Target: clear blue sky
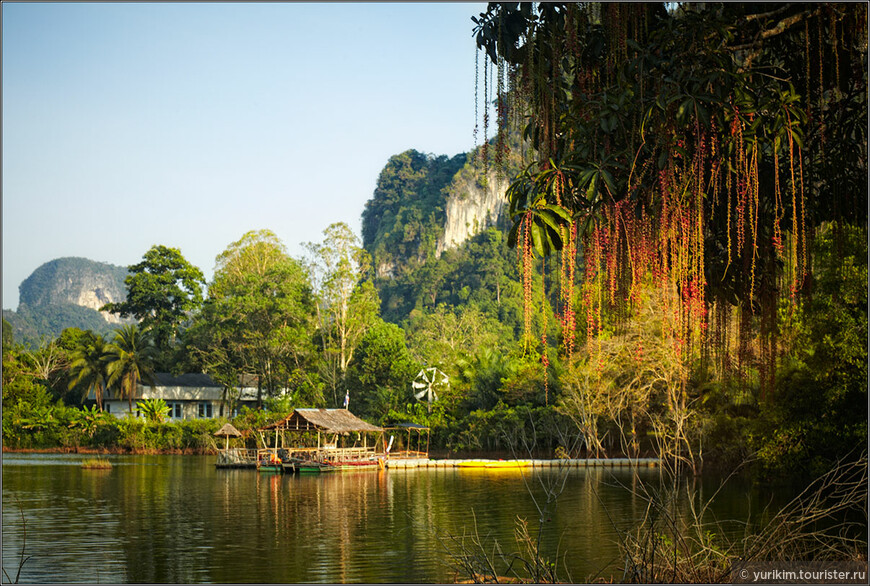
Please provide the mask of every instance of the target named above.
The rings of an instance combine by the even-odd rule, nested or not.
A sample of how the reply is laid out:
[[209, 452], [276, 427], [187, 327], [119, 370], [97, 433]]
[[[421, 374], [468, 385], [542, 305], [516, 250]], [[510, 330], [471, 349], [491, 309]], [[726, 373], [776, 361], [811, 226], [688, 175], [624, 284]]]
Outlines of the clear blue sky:
[[19, 283], [42, 263], [63, 256], [77, 256], [124, 266], [134, 264], [154, 243], [176, 247], [210, 279], [216, 256], [248, 230], [268, 228], [278, 234], [294, 257], [303, 254], [299, 243], [321, 240], [324, 227], [343, 220], [359, 234], [361, 213], [389, 156], [411, 148], [427, 153], [453, 155], [473, 148], [475, 51], [470, 18], [485, 10], [485, 3], [218, 3], [210, 4], [66, 3], [2, 4], [3, 308], [17, 308]]

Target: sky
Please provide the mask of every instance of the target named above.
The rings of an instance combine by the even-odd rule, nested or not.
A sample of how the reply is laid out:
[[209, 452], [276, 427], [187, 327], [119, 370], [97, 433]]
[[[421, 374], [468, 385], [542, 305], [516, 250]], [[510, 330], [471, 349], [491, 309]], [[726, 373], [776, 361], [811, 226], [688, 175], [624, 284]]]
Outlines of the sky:
[[2, 308], [17, 309], [19, 284], [42, 264], [59, 257], [83, 257], [124, 267], [138, 262], [152, 245], [175, 247], [210, 280], [216, 256], [249, 230], [272, 229], [295, 258], [303, 255], [301, 243], [321, 241], [325, 227], [343, 221], [360, 235], [361, 214], [389, 157], [412, 148], [424, 153], [454, 155], [474, 148], [475, 54], [471, 17], [485, 10], [485, 3], [2, 3]]

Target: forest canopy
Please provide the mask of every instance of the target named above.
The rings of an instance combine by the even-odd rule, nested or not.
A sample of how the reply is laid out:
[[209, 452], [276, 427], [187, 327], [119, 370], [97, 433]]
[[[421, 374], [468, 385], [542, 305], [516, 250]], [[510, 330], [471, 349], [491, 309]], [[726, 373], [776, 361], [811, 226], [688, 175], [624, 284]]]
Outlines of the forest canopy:
[[[217, 257], [214, 276], [201, 296], [202, 274], [174, 249], [156, 246], [129, 270], [127, 302], [110, 308], [138, 319], [145, 365], [154, 370], [207, 373], [225, 389], [226, 414], [241, 404], [241, 384], [257, 384], [257, 407], [232, 417], [238, 429], [251, 429], [296, 407], [341, 407], [346, 397], [355, 413], [379, 425], [412, 422], [432, 428], [432, 449], [454, 452], [527, 450], [545, 457], [656, 456], [673, 471], [736, 470], [753, 461], [764, 475], [811, 479], [865, 448], [867, 435], [866, 4], [647, 4], [495, 3], [474, 19], [481, 99], [496, 106], [497, 119], [483, 115], [483, 145], [452, 158], [405, 151], [388, 160], [362, 216], [361, 240], [347, 224], [333, 224], [296, 260], [270, 230], [249, 231]], [[62, 405], [89, 401], [90, 392], [125, 393], [102, 369], [135, 345], [72, 328], [34, 350], [18, 346], [4, 325], [3, 404], [4, 443], [18, 447], [142, 445], [132, 423]], [[184, 449], [210, 440], [205, 422], [165, 422], [165, 444]], [[411, 386], [422, 370], [437, 369], [450, 380], [431, 402], [415, 395]], [[511, 185], [487, 216], [459, 213], [498, 196], [505, 180]], [[447, 227], [466, 228], [461, 245], [446, 238]], [[178, 440], [179, 428], [195, 433]]]
[[778, 334], [775, 316], [780, 299], [809, 294], [813, 283], [812, 242], [821, 226], [832, 222], [838, 235], [845, 224], [866, 227], [867, 193], [867, 58], [866, 4], [742, 3], [555, 3], [493, 3], [474, 20], [477, 45], [483, 54], [484, 102], [495, 99], [498, 114], [495, 153], [504, 151], [508, 129], [517, 125], [534, 148], [528, 151], [525, 169], [512, 183], [507, 193], [513, 224], [509, 242], [523, 249], [527, 266], [534, 256], [562, 256], [563, 317], [568, 341], [574, 335], [573, 276], [582, 274], [587, 335], [594, 337], [602, 332], [602, 304], [622, 314], [639, 303], [643, 288], [654, 282], [663, 293], [672, 335], [686, 348], [726, 343], [722, 336], [733, 311], [739, 312], [739, 355], [747, 357], [752, 327], [760, 326], [763, 380], [770, 388]]

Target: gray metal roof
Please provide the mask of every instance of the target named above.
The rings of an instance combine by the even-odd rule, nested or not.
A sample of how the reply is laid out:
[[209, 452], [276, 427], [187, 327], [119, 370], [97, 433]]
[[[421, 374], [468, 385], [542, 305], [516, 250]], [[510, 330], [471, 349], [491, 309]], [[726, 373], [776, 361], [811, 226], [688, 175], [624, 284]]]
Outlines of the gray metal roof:
[[159, 372], [154, 374], [155, 381], [158, 386], [175, 387], [223, 387], [214, 381], [209, 375], [200, 373], [185, 373], [174, 377], [171, 373], [163, 373]]

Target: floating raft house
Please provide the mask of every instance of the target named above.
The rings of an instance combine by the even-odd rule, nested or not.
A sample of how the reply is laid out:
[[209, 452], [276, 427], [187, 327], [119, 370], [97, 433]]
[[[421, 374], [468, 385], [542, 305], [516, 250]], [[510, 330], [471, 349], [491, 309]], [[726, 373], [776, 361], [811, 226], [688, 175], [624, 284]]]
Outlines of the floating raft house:
[[[532, 468], [657, 466], [659, 459], [570, 459], [540, 460], [428, 459], [429, 428], [414, 424], [401, 424], [396, 427], [384, 428], [369, 424], [345, 409], [297, 409], [288, 416], [257, 430], [263, 448], [255, 449], [228, 448], [220, 451], [216, 466], [220, 468], [256, 468], [264, 472], [319, 472], [387, 468], [403, 469], [414, 468], [462, 468], [505, 469]], [[386, 442], [388, 437], [399, 441], [394, 445]]]
[[297, 409], [285, 418], [259, 429], [260, 436], [266, 448], [259, 451], [257, 460], [260, 470], [281, 468], [285, 471], [300, 471], [313, 472], [383, 466], [384, 449], [382, 428], [363, 421], [346, 409]]

